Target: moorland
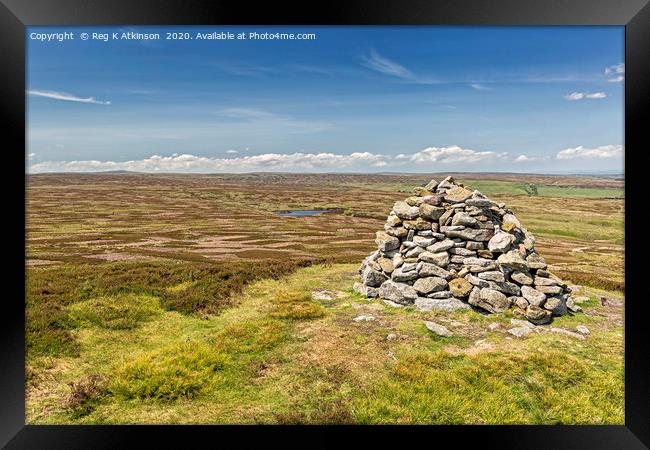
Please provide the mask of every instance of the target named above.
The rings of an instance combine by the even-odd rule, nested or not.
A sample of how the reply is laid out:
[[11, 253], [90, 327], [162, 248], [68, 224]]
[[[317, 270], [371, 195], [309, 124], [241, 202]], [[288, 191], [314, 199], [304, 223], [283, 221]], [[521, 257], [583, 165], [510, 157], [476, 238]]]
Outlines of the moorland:
[[[28, 423], [566, 423], [623, 424], [624, 180], [614, 177], [455, 173], [458, 180], [509, 206], [537, 239], [536, 247], [556, 274], [581, 289], [583, 313], [556, 318], [551, 326], [573, 330], [580, 324], [590, 329], [584, 340], [558, 333], [534, 333], [520, 339], [507, 334], [512, 316], [485, 316], [474, 311], [422, 312], [407, 308], [395, 309], [362, 297], [352, 290], [360, 261], [374, 249], [374, 232], [381, 229], [393, 203], [433, 178], [441, 179], [448, 174], [271, 174], [215, 175], [113, 173], [28, 175], [26, 216], [26, 394]], [[450, 339], [433, 335], [422, 325], [424, 319], [446, 324], [455, 334]], [[327, 209], [333, 212], [288, 218], [277, 213], [295, 209]], [[375, 320], [354, 322], [355, 316], [372, 315]]]

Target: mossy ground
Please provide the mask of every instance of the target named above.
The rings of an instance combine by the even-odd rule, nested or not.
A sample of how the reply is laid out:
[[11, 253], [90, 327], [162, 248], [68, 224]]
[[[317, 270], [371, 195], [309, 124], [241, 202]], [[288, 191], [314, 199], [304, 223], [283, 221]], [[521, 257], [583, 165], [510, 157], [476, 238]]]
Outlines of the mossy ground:
[[[356, 264], [305, 267], [280, 280], [261, 280], [247, 286], [236, 298], [236, 306], [224, 310], [218, 315], [196, 316], [163, 309], [158, 303], [147, 300], [147, 308], [158, 309], [133, 327], [106, 327], [104, 322], [89, 321], [72, 331], [79, 348], [78, 357], [38, 355], [29, 356], [28, 423], [505, 423], [623, 423], [623, 329], [612, 320], [592, 313], [606, 309], [598, 304], [584, 307], [587, 313], [557, 318], [552, 325], [574, 330], [577, 324], [586, 324], [592, 332], [585, 341], [552, 333], [535, 333], [518, 340], [505, 332], [510, 326], [508, 316], [485, 316], [474, 311], [444, 312], [419, 312], [411, 308], [391, 308], [378, 301], [369, 301], [348, 290], [354, 279]], [[424, 327], [423, 320], [437, 320], [455, 333], [453, 338], [436, 337]], [[314, 301], [310, 291], [320, 288], [339, 293], [330, 301]], [[117, 296], [118, 303], [140, 304], [137, 296]], [[353, 318], [363, 314], [374, 315], [375, 321], [354, 323]], [[87, 300], [72, 305], [75, 311], [86, 308]], [[132, 316], [132, 308], [119, 308], [126, 318]], [[398, 336], [394, 341], [385, 339], [390, 332]], [[622, 314], [621, 309], [609, 310], [610, 315]]]
[[[27, 284], [26, 288], [27, 422], [32, 424], [227, 423], [526, 423], [537, 424], [568, 423], [623, 424], [623, 205], [621, 180], [569, 177], [472, 176], [466, 183], [507, 204], [537, 237], [536, 246], [555, 272], [571, 282], [581, 284], [591, 300], [583, 305], [585, 313], [556, 318], [552, 325], [570, 330], [585, 324], [592, 332], [585, 340], [554, 333], [535, 333], [518, 340], [507, 333], [512, 315], [490, 316], [471, 311], [425, 313], [409, 308], [392, 309], [377, 301], [369, 301], [351, 290], [360, 260], [372, 251], [374, 232], [381, 228], [391, 204], [431, 177], [422, 175], [317, 175], [255, 174], [210, 176], [144, 175], [31, 175], [28, 183]], [[344, 213], [298, 218], [279, 218], [274, 210], [340, 208]], [[436, 337], [424, 327], [423, 320], [439, 321], [455, 334], [450, 338]], [[335, 291], [331, 300], [313, 300], [314, 288]], [[539, 196], [527, 196], [524, 183], [536, 183]], [[375, 321], [353, 322], [354, 316], [373, 314]], [[601, 306], [603, 295], [616, 300]]]

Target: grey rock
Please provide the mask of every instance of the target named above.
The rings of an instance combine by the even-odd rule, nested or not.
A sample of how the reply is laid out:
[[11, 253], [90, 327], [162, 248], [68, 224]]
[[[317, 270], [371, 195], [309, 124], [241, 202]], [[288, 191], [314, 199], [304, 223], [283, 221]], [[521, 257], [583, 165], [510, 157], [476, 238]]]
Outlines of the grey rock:
[[[416, 235], [413, 239], [413, 242], [417, 245], [421, 247], [426, 247], [430, 246], [435, 243], [435, 238], [431, 237], [425, 237], [420, 235]], [[422, 232], [417, 232], [420, 233]]]
[[437, 242], [427, 247], [427, 251], [434, 253], [443, 252], [441, 251], [446, 251], [454, 247], [455, 243], [450, 239], [446, 239], [440, 242]]
[[535, 328], [535, 325], [530, 322], [526, 320], [516, 319], [517, 318], [513, 318], [510, 320], [511, 324], [520, 326], [527, 327], [533, 329]]
[[535, 288], [540, 292], [550, 295], [561, 294], [563, 291], [562, 287], [558, 286], [545, 286], [541, 285], [543, 286], [536, 286]]
[[560, 297], [555, 296], [553, 297], [548, 297], [544, 304], [544, 308], [550, 311], [555, 316], [560, 316], [566, 314], [567, 310], [567, 307], [564, 299]]
[[469, 250], [480, 250], [484, 249], [484, 244], [481, 242], [470, 241], [466, 242], [466, 248]]
[[443, 207], [431, 205], [427, 203], [424, 203], [419, 206], [419, 213], [421, 217], [437, 221], [445, 212], [445, 208]]
[[493, 230], [485, 229], [479, 229], [467, 228], [462, 230], [452, 230], [445, 232], [446, 235], [453, 238], [456, 237], [466, 240], [481, 241], [489, 241], [494, 234]]
[[520, 288], [516, 284], [508, 282], [501, 282], [487, 281], [489, 288], [496, 290], [508, 295], [513, 296], [517, 296], [521, 294]]
[[411, 206], [407, 203], [403, 201], [397, 201], [393, 207], [393, 211], [400, 219], [404, 219], [411, 220], [417, 218], [419, 215], [419, 208], [417, 207]]
[[452, 223], [453, 226], [460, 226], [473, 227], [478, 226], [478, 221], [473, 217], [468, 214], [462, 212], [458, 212], [453, 216]]
[[381, 285], [387, 278], [382, 272], [374, 270], [368, 265], [364, 270], [361, 275], [363, 284], [373, 287], [377, 287]]
[[389, 341], [393, 341], [397, 339], [397, 335], [393, 333], [389, 333], [386, 337], [386, 340]]
[[585, 335], [589, 335], [590, 333], [590, 331], [586, 326], [582, 325], [578, 325], [577, 327], [576, 325], [576, 330], [581, 334]]
[[547, 265], [543, 257], [535, 253], [531, 253], [526, 259], [527, 262], [530, 269], [546, 269]]
[[575, 338], [582, 340], [585, 340], [585, 336], [581, 334], [577, 333], [561, 328], [552, 327], [550, 330], [552, 332], [566, 335]]
[[430, 253], [432, 252], [425, 251], [418, 256], [418, 259], [422, 261], [435, 264], [442, 267], [446, 266], [449, 262], [449, 254], [446, 252]]
[[488, 311], [494, 313], [501, 313], [507, 310], [512, 305], [509, 299], [502, 293], [496, 290], [488, 288], [482, 288], [479, 294], [479, 302], [475, 305]]
[[458, 299], [453, 297], [440, 299], [422, 297], [418, 297], [415, 301], [415, 308], [419, 311], [429, 311], [433, 310], [454, 311], [461, 309], [468, 309], [469, 307], [467, 304]]
[[417, 269], [417, 263], [404, 263], [401, 268], [402, 272], [408, 272], [413, 271]]
[[392, 281], [401, 282], [414, 280], [418, 278], [418, 274], [416, 270], [404, 271], [403, 266], [396, 269], [392, 272], [391, 277]]
[[514, 240], [514, 236], [508, 233], [502, 232], [497, 232], [488, 242], [488, 249], [493, 252], [503, 253], [507, 252]]
[[477, 274], [478, 278], [485, 280], [497, 282], [505, 282], [505, 278], [503, 273], [499, 271], [488, 271]]
[[514, 296], [509, 299], [517, 306], [517, 307], [523, 310], [524, 310], [528, 307], [529, 303], [528, 302], [525, 298], [518, 296]]
[[573, 297], [569, 297], [566, 302], [567, 309], [572, 312], [576, 313], [582, 311], [582, 308], [575, 303], [575, 301]]
[[376, 237], [375, 241], [380, 251], [384, 252], [396, 249], [400, 246], [400, 242], [398, 238], [391, 236], [385, 232], [380, 231], [376, 233]]
[[529, 265], [527, 261], [523, 259], [523, 258], [519, 252], [515, 250], [512, 250], [502, 254], [496, 259], [502, 266], [513, 269], [523, 271], [528, 271]]
[[433, 179], [423, 188], [427, 189], [425, 190], [434, 191], [438, 185], [438, 182], [434, 179]]
[[514, 281], [522, 285], [531, 285], [533, 282], [533, 278], [529, 273], [525, 272], [518, 271], [514, 271], [510, 274], [510, 278]]
[[527, 335], [532, 332], [533, 332], [533, 329], [527, 326], [519, 326], [521, 327], [517, 327], [507, 330], [508, 333], [514, 336], [519, 338]]
[[391, 280], [387, 280], [379, 287], [379, 297], [383, 299], [403, 304], [410, 304], [418, 297], [417, 293], [413, 287], [404, 283], [399, 283]]
[[551, 318], [551, 312], [537, 306], [533, 305], [529, 305], [524, 314], [525, 317], [531, 322], [537, 325], [545, 324], [550, 322]]
[[521, 294], [530, 304], [534, 306], [538, 306], [542, 305], [546, 298], [545, 294], [529, 286], [523, 286], [519, 289], [521, 289]]
[[418, 278], [413, 285], [413, 288], [418, 292], [422, 294], [427, 294], [433, 292], [442, 291], [446, 289], [448, 285], [447, 281], [443, 278], [437, 277]]
[[550, 278], [539, 276], [539, 270], [537, 276], [535, 276], [534, 280], [534, 284], [536, 287], [539, 286], [555, 286], [559, 284], [557, 280]]
[[445, 327], [439, 324], [429, 321], [424, 321], [425, 325], [427, 329], [439, 336], [444, 337], [450, 337], [454, 334]]
[[485, 288], [489, 287], [489, 285], [488, 281], [484, 280], [481, 279], [476, 276], [475, 276], [470, 273], [470, 274], [465, 275], [465, 279], [470, 283], [475, 286], [477, 286], [481, 288]]
[[442, 226], [446, 225], [446, 222], [451, 218], [454, 213], [454, 209], [448, 209], [442, 214], [438, 220], [438, 225]]
[[[476, 256], [476, 251], [469, 250], [463, 247], [456, 247], [449, 249], [449, 253], [453, 255], [457, 255], [465, 257]], [[461, 263], [463, 262], [462, 260]]]
[[460, 186], [454, 186], [449, 188], [445, 194], [445, 200], [451, 203], [456, 203], [463, 202], [468, 199], [472, 196], [472, 191]]
[[417, 264], [418, 266], [418, 270], [419, 276], [424, 277], [434, 276], [443, 278], [449, 280], [452, 276], [450, 272], [434, 264], [423, 262], [421, 262]]
[[373, 298], [378, 297], [379, 293], [379, 289], [374, 287], [367, 286], [361, 283], [357, 282], [353, 285], [354, 292], [355, 291], [369, 298]]
[[488, 199], [475, 198], [471, 198], [464, 201], [467, 206], [482, 207], [488, 207], [495, 204], [494, 202]]
[[421, 253], [425, 252], [424, 248], [418, 246], [414, 246], [416, 247], [410, 249], [405, 253], [405, 257], [407, 258], [411, 258], [419, 256]]
[[353, 319], [351, 319], [355, 322], [370, 321], [374, 321], [375, 319], [375, 317], [371, 315], [362, 315], [358, 316]]
[[427, 298], [436, 299], [443, 299], [453, 297], [453, 295], [450, 291], [446, 290], [442, 290], [444, 291], [432, 292], [426, 295]]

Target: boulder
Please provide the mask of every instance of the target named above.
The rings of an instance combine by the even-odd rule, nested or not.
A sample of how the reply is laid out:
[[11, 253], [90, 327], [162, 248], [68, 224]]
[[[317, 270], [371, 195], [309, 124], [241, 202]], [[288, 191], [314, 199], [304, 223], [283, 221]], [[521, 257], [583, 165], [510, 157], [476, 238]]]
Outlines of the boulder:
[[446, 289], [448, 285], [447, 281], [443, 278], [437, 277], [427, 277], [423, 278], [418, 278], [413, 285], [413, 288], [419, 293], [423, 294], [427, 294], [433, 292], [442, 291]]
[[383, 299], [392, 301], [401, 304], [411, 304], [418, 296], [414, 288], [408, 284], [396, 282], [391, 280], [387, 280], [379, 287], [379, 297]]

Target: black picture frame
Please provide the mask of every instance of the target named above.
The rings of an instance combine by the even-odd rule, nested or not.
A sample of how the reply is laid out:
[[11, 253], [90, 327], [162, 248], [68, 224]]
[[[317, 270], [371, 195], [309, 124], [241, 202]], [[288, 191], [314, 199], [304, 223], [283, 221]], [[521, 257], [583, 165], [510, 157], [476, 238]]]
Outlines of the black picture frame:
[[625, 25], [626, 57], [625, 106], [626, 241], [646, 244], [640, 231], [645, 221], [643, 203], [631, 210], [635, 197], [644, 200], [644, 167], [639, 163], [648, 147], [643, 145], [649, 113], [650, 70], [650, 6], [647, 0], [608, 0], [536, 1], [532, 0], [452, 1], [403, 0], [399, 1], [359, 0], [297, 4], [234, 2], [199, 0], [174, 1], [168, 0], [55, 0], [0, 0], [1, 116], [4, 155], [7, 159], [3, 177], [5, 207], [10, 208], [3, 218], [5, 228], [5, 285], [12, 288], [4, 297], [2, 310], [0, 375], [2, 382], [0, 444], [7, 448], [117, 448], [134, 446], [143, 439], [150, 446], [194, 446], [203, 440], [213, 446], [227, 444], [223, 437], [236, 438], [239, 446], [245, 446], [252, 440], [280, 440], [284, 445], [297, 444], [310, 446], [347, 443], [350, 434], [369, 442], [377, 438], [386, 443], [393, 437], [404, 446], [419, 438], [433, 445], [458, 445], [474, 439], [484, 448], [581, 448], [647, 448], [650, 442], [650, 389], [646, 381], [648, 357], [644, 304], [650, 301], [644, 297], [642, 269], [644, 262], [635, 263], [643, 254], [642, 244], [625, 247], [626, 275], [625, 349], [625, 426], [411, 426], [359, 427], [350, 426], [304, 427], [261, 426], [252, 428], [232, 426], [53, 426], [25, 425], [24, 313], [25, 241], [25, 190], [18, 187], [26, 182], [24, 154], [17, 150], [25, 146], [25, 27], [32, 25], [169, 25], [202, 24], [225, 25], [245, 24], [360, 25], [382, 24], [401, 25]]

